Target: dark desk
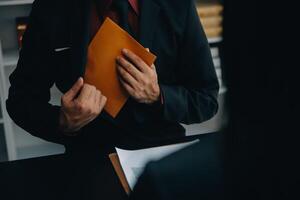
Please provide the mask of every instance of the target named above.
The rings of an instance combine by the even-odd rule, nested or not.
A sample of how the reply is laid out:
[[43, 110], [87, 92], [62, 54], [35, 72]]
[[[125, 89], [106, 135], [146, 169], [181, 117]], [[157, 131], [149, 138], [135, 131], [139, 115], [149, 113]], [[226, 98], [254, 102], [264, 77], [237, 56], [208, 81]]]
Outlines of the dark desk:
[[[93, 157], [88, 155], [75, 158], [65, 155], [59, 155], [53, 156], [18, 161], [5, 163], [0, 163], [0, 194], [1, 200], [24, 199], [28, 199], [32, 200], [39, 199], [48, 200], [71, 199], [73, 200], [82, 199], [86, 200], [93, 199], [101, 200], [99, 199], [121, 200], [128, 198], [122, 187], [118, 179], [108, 158], [109, 157]], [[191, 140], [199, 137], [201, 141], [201, 136], [189, 137], [183, 141]]]
[[108, 199], [102, 197], [110, 197], [109, 199], [115, 200], [122, 200], [128, 198], [117, 178], [108, 158], [92, 158], [87, 156], [87, 158], [75, 159], [66, 155], [56, 155], [58, 156], [53, 156], [31, 159], [0, 164], [0, 199], [3, 200], [21, 200], [26, 199], [35, 200], [48, 200], [71, 199], [73, 200]]

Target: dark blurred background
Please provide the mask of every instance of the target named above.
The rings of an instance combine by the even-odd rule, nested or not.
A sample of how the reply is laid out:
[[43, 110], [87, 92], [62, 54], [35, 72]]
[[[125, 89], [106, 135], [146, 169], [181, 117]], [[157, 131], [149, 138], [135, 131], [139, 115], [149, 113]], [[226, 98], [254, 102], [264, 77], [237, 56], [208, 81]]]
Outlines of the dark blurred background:
[[[299, 145], [298, 127], [299, 103], [297, 77], [293, 55], [291, 48], [287, 48], [287, 44], [293, 44], [287, 30], [282, 27], [287, 27], [285, 15], [277, 10], [277, 3], [271, 2], [272, 8], [261, 7], [260, 2], [225, 0], [224, 5], [225, 9], [224, 16], [224, 49], [225, 77], [228, 89], [229, 122], [226, 133], [228, 162], [232, 171], [232, 181], [237, 195], [246, 199], [288, 199], [292, 197], [299, 181], [298, 171]], [[280, 10], [284, 10], [285, 6], [280, 3]]]

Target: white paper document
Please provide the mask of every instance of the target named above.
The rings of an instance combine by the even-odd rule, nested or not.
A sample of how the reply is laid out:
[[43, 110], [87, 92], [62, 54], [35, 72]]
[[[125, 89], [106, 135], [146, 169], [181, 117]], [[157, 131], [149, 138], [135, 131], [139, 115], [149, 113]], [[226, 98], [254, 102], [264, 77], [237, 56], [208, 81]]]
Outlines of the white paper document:
[[147, 163], [151, 161], [156, 161], [162, 159], [162, 158], [182, 149], [189, 146], [194, 144], [200, 141], [201, 140], [195, 140], [190, 142], [189, 142], [170, 145], [138, 150], [125, 150], [117, 148], [116, 149], [119, 159], [127, 180], [131, 189], [133, 189], [139, 177], [143, 171]]

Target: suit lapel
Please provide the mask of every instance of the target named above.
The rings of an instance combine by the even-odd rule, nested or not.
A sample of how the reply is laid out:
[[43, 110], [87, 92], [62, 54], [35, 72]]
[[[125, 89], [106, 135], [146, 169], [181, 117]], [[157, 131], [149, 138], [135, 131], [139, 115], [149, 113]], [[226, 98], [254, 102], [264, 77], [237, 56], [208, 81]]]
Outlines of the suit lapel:
[[71, 25], [71, 66], [72, 70], [71, 75], [73, 80], [71, 81], [75, 82], [79, 76], [83, 76], [84, 75], [87, 56], [88, 44], [89, 44], [90, 22], [91, 0], [74, 0], [71, 5], [73, 9], [71, 9], [71, 17], [70, 15]]
[[140, 0], [140, 32], [139, 30], [140, 38], [140, 43], [145, 47], [151, 49], [153, 41], [153, 37], [155, 32], [155, 29], [157, 24], [158, 16], [160, 9], [160, 8], [154, 1], [154, 0]]
[[[84, 76], [89, 42], [90, 25], [92, 0], [73, 0], [71, 4], [70, 14], [71, 28], [71, 70], [70, 72], [71, 80], [70, 80], [73, 84], [79, 76]], [[151, 49], [156, 26], [160, 9], [159, 4], [158, 6], [154, 0], [140, 0], [140, 26], [139, 31], [140, 35], [139, 39], [141, 44], [147, 48]]]

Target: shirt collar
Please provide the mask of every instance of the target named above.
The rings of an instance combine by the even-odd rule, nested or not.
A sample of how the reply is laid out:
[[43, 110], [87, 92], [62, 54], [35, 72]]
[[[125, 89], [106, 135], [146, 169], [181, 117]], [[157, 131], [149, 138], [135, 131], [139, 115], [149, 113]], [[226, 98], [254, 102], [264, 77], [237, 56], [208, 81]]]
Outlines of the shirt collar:
[[[128, 0], [129, 3], [133, 9], [136, 14], [139, 15], [139, 5], [138, 0]], [[105, 9], [103, 10], [107, 10], [112, 3], [113, 0], [101, 0], [103, 8]]]
[[139, 14], [139, 10], [140, 12], [139, 8], [139, 4], [138, 0], [128, 0], [133, 9], [138, 16]]

